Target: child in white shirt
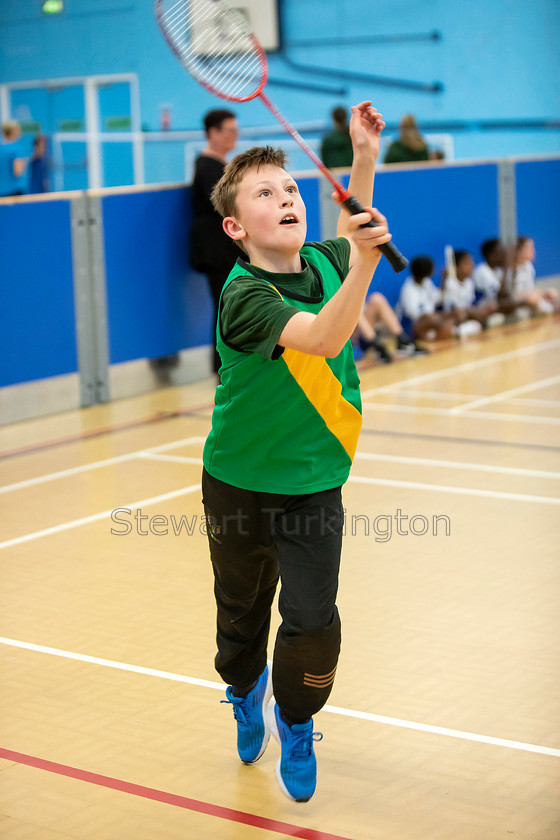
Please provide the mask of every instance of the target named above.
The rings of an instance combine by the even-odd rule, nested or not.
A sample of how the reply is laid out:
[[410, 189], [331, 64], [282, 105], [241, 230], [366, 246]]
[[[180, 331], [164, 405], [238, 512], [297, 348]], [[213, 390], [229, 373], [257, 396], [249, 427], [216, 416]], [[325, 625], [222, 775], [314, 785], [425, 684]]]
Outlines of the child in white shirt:
[[458, 311], [462, 313], [466, 319], [473, 319], [482, 323], [497, 310], [496, 300], [489, 299], [476, 306], [476, 291], [472, 275], [474, 271], [474, 261], [469, 251], [454, 251], [455, 275], [446, 274], [443, 283], [443, 307], [446, 312]]
[[410, 267], [411, 275], [404, 282], [399, 296], [398, 312], [404, 330], [421, 340], [443, 339], [452, 337], [455, 320], [454, 316], [441, 311], [441, 290], [437, 288], [432, 279], [435, 268], [433, 260], [428, 256], [417, 256], [411, 262]]
[[497, 305], [496, 300], [490, 299], [476, 305], [476, 297], [475, 284], [472, 278], [474, 270], [474, 261], [470, 253], [465, 250], [454, 250], [455, 276], [447, 275], [444, 280], [443, 299], [443, 307], [446, 312], [455, 312], [459, 319], [459, 323], [469, 320], [474, 320], [484, 325], [488, 317], [497, 311]]
[[495, 301], [497, 305], [497, 311], [505, 315], [514, 312], [518, 305], [511, 294], [511, 271], [507, 267], [508, 260], [506, 250], [499, 239], [493, 238], [484, 241], [481, 246], [481, 253], [484, 260], [474, 268], [473, 277], [478, 302], [483, 303]]
[[496, 301], [507, 292], [505, 271], [506, 251], [499, 239], [495, 238], [483, 241], [480, 249], [484, 260], [475, 267], [472, 275], [478, 300], [483, 301]]
[[536, 254], [534, 242], [531, 238], [524, 236], [518, 236], [515, 251], [515, 264], [513, 272], [513, 294], [516, 301], [533, 307], [538, 314], [547, 314], [560, 311], [560, 305], [558, 291], [553, 288], [540, 288], [536, 286], [535, 268], [533, 264]]

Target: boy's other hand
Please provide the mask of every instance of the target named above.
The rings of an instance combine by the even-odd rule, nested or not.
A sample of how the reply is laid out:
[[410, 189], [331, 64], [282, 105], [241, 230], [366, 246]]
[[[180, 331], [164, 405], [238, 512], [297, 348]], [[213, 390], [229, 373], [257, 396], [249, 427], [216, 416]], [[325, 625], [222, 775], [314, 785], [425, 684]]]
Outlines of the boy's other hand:
[[[377, 261], [380, 257], [379, 246], [391, 240], [392, 236], [389, 232], [387, 219], [375, 208], [365, 208], [363, 213], [350, 216], [348, 223], [348, 236], [362, 261]], [[360, 227], [369, 222], [373, 218], [378, 224], [374, 227]]]

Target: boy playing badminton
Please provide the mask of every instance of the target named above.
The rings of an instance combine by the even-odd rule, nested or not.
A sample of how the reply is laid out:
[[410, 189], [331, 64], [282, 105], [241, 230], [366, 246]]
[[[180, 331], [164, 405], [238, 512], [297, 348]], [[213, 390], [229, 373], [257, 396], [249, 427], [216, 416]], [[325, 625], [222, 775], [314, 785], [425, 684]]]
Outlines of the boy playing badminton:
[[[362, 421], [359, 384], [350, 341], [380, 256], [379, 245], [391, 239], [384, 216], [372, 209], [353, 216], [341, 211], [336, 240], [305, 244], [306, 209], [295, 182], [285, 170], [282, 150], [255, 148], [234, 157], [215, 188], [211, 199], [223, 218], [224, 231], [245, 251], [231, 271], [221, 296], [217, 343], [222, 361], [211, 430], [204, 449], [203, 494], [217, 602], [217, 670], [228, 686], [225, 694], [237, 720], [237, 743], [240, 759], [249, 765], [262, 756], [272, 731], [282, 747], [275, 774], [284, 793], [295, 801], [309, 801], [316, 787], [316, 766], [312, 717], [324, 706], [331, 692], [340, 648], [340, 621], [336, 603], [343, 523], [341, 488], [348, 476]], [[350, 127], [354, 153], [349, 189], [365, 207], [370, 208], [383, 117], [366, 101], [353, 108]], [[282, 620], [276, 639], [271, 675], [267, 665], [267, 644], [273, 598], [280, 577], [279, 608]], [[373, 217], [379, 226], [360, 228]]]

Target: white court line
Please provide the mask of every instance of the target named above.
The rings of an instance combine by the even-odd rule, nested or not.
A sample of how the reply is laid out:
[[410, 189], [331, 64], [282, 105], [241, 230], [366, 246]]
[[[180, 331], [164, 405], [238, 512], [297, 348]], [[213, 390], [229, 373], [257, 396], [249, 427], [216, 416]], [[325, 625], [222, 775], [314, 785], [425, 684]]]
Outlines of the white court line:
[[[147, 457], [152, 453], [160, 452], [165, 450], [204, 442], [206, 438], [196, 437], [191, 437], [143, 450], [139, 450], [124, 455], [111, 458], [52, 473], [0, 487], [0, 494], [30, 487], [51, 481], [76, 475], [93, 470], [133, 460], [142, 457]], [[200, 458], [196, 463], [201, 463]]]
[[132, 460], [138, 457], [138, 453], [127, 454], [96, 462], [36, 477], [0, 487], [0, 494], [30, 487], [51, 481], [76, 475], [115, 464], [122, 463]]
[[206, 439], [205, 437], [197, 436], [187, 438], [159, 445], [142, 450], [140, 451], [153, 453], [166, 451], [170, 449], [177, 448], [195, 443], [205, 443]]
[[149, 451], [139, 453], [138, 457], [143, 459], [178, 463], [182, 463], [198, 465], [202, 465], [203, 463], [202, 459], [188, 456], [176, 456], [164, 454], [160, 454]]
[[487, 404], [506, 400], [510, 397], [514, 397], [524, 393], [545, 388], [560, 382], [560, 374], [543, 380], [537, 381], [489, 396], [480, 398], [449, 409], [450, 414], [458, 414], [464, 411], [469, 411], [473, 408], [478, 408]]
[[0, 637], [0, 644], [56, 656], [111, 668], [152, 676], [203, 687], [224, 690], [224, 684], [185, 676], [160, 670], [143, 667], [106, 659], [25, 642], [4, 637]]
[[[560, 749], [505, 739], [436, 726], [334, 706], [326, 705], [322, 711], [347, 717], [440, 735], [545, 755], [560, 757]], [[67, 651], [6, 638], [0, 636], [0, 643], [5, 645], [111, 668], [217, 690], [224, 691], [224, 684], [195, 678], [173, 673]]]
[[[449, 400], [464, 399], [468, 397], [473, 400], [481, 399], [483, 395], [474, 395], [470, 394], [419, 390], [409, 389], [403, 389], [398, 395], [416, 398], [424, 398], [444, 400]], [[560, 408], [560, 400], [535, 399], [527, 398], [512, 398], [507, 400], [509, 402], [524, 405], [531, 405], [555, 408]]]
[[401, 388], [405, 388], [409, 385], [415, 385], [477, 369], [535, 353], [551, 349], [560, 345], [560, 339], [555, 339], [516, 350], [474, 361], [464, 363], [443, 369], [401, 380], [363, 392], [362, 397], [366, 399], [375, 394], [383, 393]]
[[423, 458], [387, 455], [359, 452], [357, 452], [354, 459], [363, 459], [368, 460], [411, 465], [433, 466], [442, 468], [457, 469], [512, 475], [558, 479], [560, 478], [560, 473], [526, 469], [505, 467], [482, 464], [449, 461]]
[[[468, 488], [454, 487], [447, 485], [435, 485], [413, 482], [355, 476], [351, 475], [347, 481], [351, 482], [414, 489], [428, 490], [436, 492], [447, 492], [452, 494], [478, 496], [482, 497], [556, 505], [560, 503], [560, 498], [516, 494]], [[110, 510], [64, 523], [8, 540], [0, 543], [0, 550], [92, 523], [111, 516], [112, 510]], [[121, 506], [123, 508], [136, 509], [178, 497], [201, 489], [201, 485], [197, 484], [189, 487]], [[158, 460], [169, 460], [180, 463], [203, 463], [187, 456], [152, 456]], [[397, 456], [373, 456], [363, 453], [359, 457], [383, 460], [396, 460]], [[447, 462], [432, 462], [441, 466]], [[471, 465], [458, 465], [470, 468], [475, 468]], [[556, 477], [551, 472], [547, 477]], [[448, 466], [456, 466], [451, 461]], [[423, 459], [412, 459], [420, 462]], [[165, 447], [172, 448], [169, 443]], [[480, 469], [486, 469], [481, 464]], [[497, 468], [503, 470], [507, 468]]]
[[[0, 543], [0, 550], [6, 548], [11, 547], [37, 539], [55, 534], [98, 521], [105, 518], [110, 518], [114, 510], [109, 510], [86, 517], [74, 520], [8, 540]], [[131, 509], [144, 507], [181, 496], [201, 489], [201, 484], [191, 485], [191, 486], [121, 506], [120, 509]]]
[[464, 415], [456, 414], [453, 409], [433, 408], [385, 403], [376, 403], [364, 402], [362, 407], [377, 411], [390, 410], [402, 413], [422, 414], [443, 417], [457, 417], [461, 419], [470, 419], [475, 418], [488, 420], [513, 421], [523, 423], [531, 423], [547, 425], [560, 425], [560, 418], [541, 416], [525, 415], [521, 414], [517, 415], [497, 412], [491, 412], [469, 411], [469, 413]]
[[560, 749], [558, 749], [488, 736], [442, 727], [362, 712], [331, 706], [325, 706], [323, 711], [328, 711], [332, 713], [395, 726], [472, 741], [519, 750], [560, 757]]
[[405, 388], [399, 394], [400, 397], [402, 395], [417, 398], [429, 398], [449, 400], [452, 399], [464, 399], [468, 397], [472, 399], [477, 399], [481, 397], [481, 394], [475, 395], [460, 393], [443, 392], [435, 391], [416, 390]]
[[560, 498], [528, 495], [450, 486], [413, 482], [357, 476], [350, 475], [348, 482], [418, 490], [438, 492], [446, 494], [464, 495], [515, 501], [530, 502], [543, 504], [560, 505]]
[[[531, 477], [537, 477], [555, 479], [560, 479], [560, 473], [518, 468], [512, 468], [469, 463], [416, 458], [414, 457], [396, 456], [357, 452], [354, 459], [360, 459], [414, 465], [434, 466], [444, 468], [486, 472]], [[149, 453], [143, 453], [140, 457], [155, 460], [167, 461], [177, 463], [197, 464], [202, 465], [202, 459], [198, 459], [184, 456], [160, 455]]]
[[532, 399], [534, 398], [513, 398], [515, 399], [508, 400], [508, 402], [515, 403], [523, 405], [533, 405], [545, 407], [558, 408], [560, 407], [560, 400]]

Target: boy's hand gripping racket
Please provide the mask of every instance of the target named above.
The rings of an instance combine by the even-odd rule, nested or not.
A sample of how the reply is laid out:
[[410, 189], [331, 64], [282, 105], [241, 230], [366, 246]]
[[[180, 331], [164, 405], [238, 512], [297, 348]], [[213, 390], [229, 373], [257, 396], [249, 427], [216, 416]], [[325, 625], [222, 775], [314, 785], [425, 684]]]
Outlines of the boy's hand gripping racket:
[[[155, 11], [158, 24], [170, 48], [182, 64], [199, 83], [215, 95], [233, 102], [246, 102], [258, 97], [327, 179], [340, 197], [342, 203], [351, 214], [365, 212], [358, 200], [340, 185], [320, 159], [299, 134], [285, 119], [264, 93], [268, 72], [266, 54], [241, 13], [229, 7], [221, 0], [156, 0]], [[409, 263], [391, 241], [378, 246], [397, 272], [402, 271]], [[378, 226], [373, 218], [366, 226]]]

